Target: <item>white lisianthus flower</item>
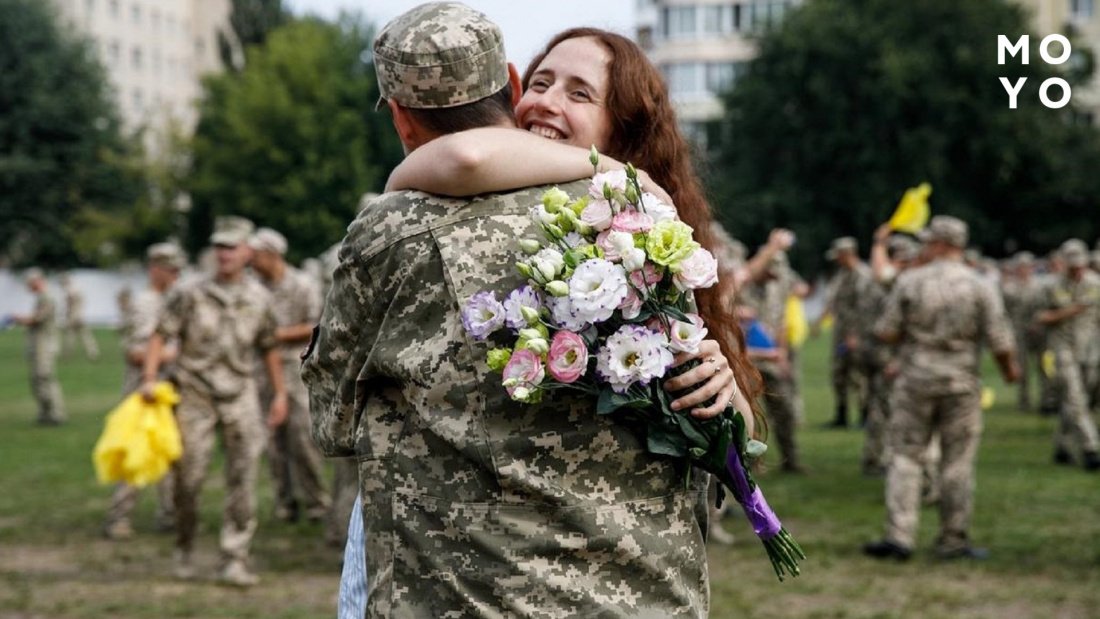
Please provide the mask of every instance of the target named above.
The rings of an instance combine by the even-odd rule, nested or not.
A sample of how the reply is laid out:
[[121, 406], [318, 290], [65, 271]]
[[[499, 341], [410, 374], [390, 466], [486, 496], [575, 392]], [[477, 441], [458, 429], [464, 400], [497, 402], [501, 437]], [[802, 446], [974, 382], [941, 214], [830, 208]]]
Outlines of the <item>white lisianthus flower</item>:
[[558, 250], [548, 247], [541, 250], [530, 259], [530, 264], [547, 280], [555, 280], [557, 275], [563, 271], [565, 265], [563, 256]]
[[531, 218], [535, 223], [543, 225], [549, 225], [557, 223], [557, 215], [546, 210], [545, 206], [541, 203], [532, 207], [529, 212]]
[[684, 291], [710, 287], [717, 283], [718, 279], [717, 271], [718, 267], [717, 261], [711, 253], [704, 248], [700, 247], [680, 262], [680, 272], [674, 274], [673, 282], [677, 289]]
[[693, 354], [697, 352], [700, 344], [706, 336], [708, 331], [704, 326], [702, 318], [695, 314], [686, 314], [691, 319], [690, 323], [677, 320], [671, 320], [670, 346], [671, 351]]
[[605, 185], [609, 185], [612, 190], [617, 190], [621, 192], [625, 192], [628, 184], [628, 178], [625, 170], [614, 170], [609, 172], [599, 173], [594, 175], [589, 190], [589, 195], [594, 198], [601, 199], [605, 198], [604, 189]]
[[570, 248], [576, 248], [586, 243], [586, 241], [580, 233], [576, 232], [569, 232], [562, 239], [566, 246]]
[[626, 297], [629, 289], [626, 274], [622, 267], [600, 258], [584, 261], [578, 266], [569, 282], [570, 289], [569, 298], [578, 317], [586, 323], [597, 323], [607, 320]]
[[645, 213], [651, 217], [654, 223], [669, 220], [674, 220], [678, 218], [677, 212], [674, 206], [662, 202], [656, 195], [647, 192], [642, 194], [641, 199], [641, 203]]
[[645, 384], [656, 378], [662, 377], [673, 362], [673, 354], [668, 348], [668, 339], [663, 335], [638, 325], [624, 325], [607, 339], [604, 345], [597, 353], [596, 372], [618, 393], [624, 393], [632, 384]]
[[579, 219], [586, 225], [597, 231], [603, 231], [608, 229], [612, 224], [614, 215], [611, 204], [606, 200], [601, 199], [591, 201], [584, 209], [581, 213]]
[[634, 238], [632, 234], [626, 232], [611, 230], [606, 237], [607, 244], [614, 248], [614, 253], [621, 258], [629, 251], [634, 248]]
[[524, 285], [508, 294], [503, 303], [505, 314], [505, 321], [508, 327], [514, 330], [518, 330], [527, 327], [530, 322], [522, 311], [528, 309], [535, 311], [542, 305], [541, 296], [537, 290], [529, 285]]
[[552, 322], [559, 328], [577, 332], [582, 331], [589, 326], [589, 323], [580, 318], [579, 314], [573, 306], [568, 294], [561, 296], [550, 296], [545, 299], [546, 306], [550, 309]]
[[638, 271], [644, 267], [646, 263], [646, 254], [644, 250], [632, 247], [622, 254], [622, 265], [624, 269], [630, 272]]

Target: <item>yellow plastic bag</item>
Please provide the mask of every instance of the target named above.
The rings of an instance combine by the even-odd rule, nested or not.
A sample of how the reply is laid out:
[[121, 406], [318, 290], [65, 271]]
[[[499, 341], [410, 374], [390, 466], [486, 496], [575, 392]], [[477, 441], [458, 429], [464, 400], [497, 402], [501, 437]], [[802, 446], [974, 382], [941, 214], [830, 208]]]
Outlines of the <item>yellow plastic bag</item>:
[[1041, 369], [1046, 378], [1054, 378], [1056, 374], [1056, 359], [1054, 353], [1049, 350], [1042, 352], [1040, 363]]
[[929, 183], [925, 182], [916, 187], [909, 188], [903, 196], [889, 222], [890, 228], [904, 233], [915, 234], [920, 231], [927, 225], [930, 215], [930, 208], [928, 202], [932, 189]]
[[800, 348], [809, 336], [809, 325], [805, 315], [803, 304], [800, 298], [795, 295], [789, 295], [786, 302], [785, 311], [785, 320], [787, 328], [787, 340], [789, 345], [793, 348]]
[[146, 402], [138, 391], [129, 395], [107, 417], [104, 430], [94, 448], [93, 460], [98, 480], [102, 483], [122, 482], [140, 487], [159, 481], [168, 471], [171, 465], [182, 453], [182, 443], [172, 408], [180, 399], [173, 386], [167, 382], [158, 382], [154, 388], [154, 402]]

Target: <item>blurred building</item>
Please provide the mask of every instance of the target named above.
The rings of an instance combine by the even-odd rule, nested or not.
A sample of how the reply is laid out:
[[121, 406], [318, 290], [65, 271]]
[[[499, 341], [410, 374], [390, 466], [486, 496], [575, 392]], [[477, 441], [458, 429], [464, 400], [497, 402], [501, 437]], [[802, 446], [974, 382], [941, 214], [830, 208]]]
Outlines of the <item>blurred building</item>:
[[684, 130], [697, 143], [706, 144], [706, 122], [720, 116], [722, 109], [720, 94], [729, 89], [742, 72], [746, 62], [756, 56], [756, 48], [749, 36], [772, 24], [777, 23], [788, 9], [801, 4], [801, 0], [637, 0], [638, 26], [636, 38], [664, 74]]
[[196, 102], [201, 95], [200, 79], [204, 74], [222, 70], [218, 34], [224, 33], [235, 41], [229, 23], [231, 0], [51, 0], [58, 10], [63, 24], [93, 40], [113, 86], [122, 120], [127, 130], [147, 129], [144, 142], [155, 157], [171, 132], [190, 134], [197, 120]]
[[[1080, 43], [1092, 48], [1094, 55], [1094, 66], [1100, 69], [1100, 13], [1096, 6], [1100, 0], [1015, 0], [1018, 4], [1022, 5], [1030, 12], [1033, 29], [1038, 36], [1044, 36], [1055, 33], [1068, 35], [1075, 44]], [[1094, 124], [1100, 124], [1100, 71], [1098, 69], [1087, 88], [1074, 90], [1073, 101], [1084, 111], [1082, 120]], [[1075, 51], [1068, 64], [1087, 62], [1082, 52]], [[1060, 51], [1058, 46], [1053, 46], [1051, 52], [1056, 54]]]
[[[696, 142], [705, 146], [707, 122], [722, 114], [720, 94], [731, 87], [742, 72], [745, 64], [757, 54], [751, 35], [781, 20], [787, 11], [807, 0], [637, 0], [637, 40], [664, 74], [684, 130]], [[1100, 15], [1094, 6], [1099, 0], [1011, 0], [1023, 5], [1031, 11], [1034, 31], [1040, 35], [1070, 32], [1081, 42], [1100, 52]], [[1090, 87], [1081, 92], [1074, 92], [1074, 101], [1087, 110], [1084, 120], [1100, 123], [1100, 79], [1094, 79]]]

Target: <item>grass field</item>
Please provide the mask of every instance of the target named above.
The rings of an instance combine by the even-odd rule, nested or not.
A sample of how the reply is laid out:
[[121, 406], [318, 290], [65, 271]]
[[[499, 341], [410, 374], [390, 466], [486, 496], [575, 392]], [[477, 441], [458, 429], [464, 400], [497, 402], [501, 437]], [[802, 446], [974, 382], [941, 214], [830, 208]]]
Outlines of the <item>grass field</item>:
[[[859, 475], [860, 433], [819, 429], [831, 415], [825, 343], [812, 340], [804, 355], [806, 418], [799, 435], [811, 474], [797, 477], [770, 473], [761, 478], [771, 503], [809, 555], [802, 576], [779, 584], [745, 522], [731, 516], [724, 525], [738, 537], [734, 546], [711, 548], [712, 618], [1040, 618], [1088, 618], [1100, 615], [1100, 477], [1050, 464], [1052, 421], [1014, 410], [1009, 391], [995, 379], [999, 403], [987, 413], [979, 466], [973, 539], [993, 552], [991, 559], [980, 563], [940, 563], [931, 554], [938, 518], [933, 508], [923, 511], [918, 554], [907, 564], [875, 562], [860, 555], [861, 543], [880, 537], [883, 518], [882, 481]], [[285, 525], [271, 519], [271, 487], [265, 471], [261, 481], [260, 524], [253, 553], [263, 584], [248, 591], [225, 589], [208, 582], [180, 583], [169, 578], [172, 538], [152, 533], [153, 493], [145, 492], [134, 520], [139, 536], [125, 543], [104, 541], [99, 532], [111, 489], [96, 484], [90, 458], [105, 412], [117, 402], [122, 370], [113, 333], [97, 332], [106, 359], [95, 365], [79, 358], [62, 361], [59, 370], [71, 422], [59, 428], [35, 427], [19, 330], [0, 333], [0, 619], [59, 618], [261, 617], [282, 618], [333, 617], [340, 555], [322, 544], [318, 525]], [[203, 499], [198, 564], [214, 569], [223, 479], [212, 473]]]

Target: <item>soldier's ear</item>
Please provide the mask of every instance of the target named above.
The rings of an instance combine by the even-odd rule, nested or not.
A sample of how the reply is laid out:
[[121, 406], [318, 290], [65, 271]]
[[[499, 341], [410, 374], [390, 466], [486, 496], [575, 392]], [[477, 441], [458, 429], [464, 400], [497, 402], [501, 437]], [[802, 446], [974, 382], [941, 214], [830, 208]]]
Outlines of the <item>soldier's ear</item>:
[[522, 82], [515, 64], [510, 62], [508, 63], [509, 81], [511, 88], [511, 99], [512, 107], [515, 108], [522, 97]]
[[391, 99], [387, 99], [387, 104], [391, 112], [391, 116], [395, 130], [404, 147], [406, 154], [414, 150], [424, 141], [421, 136], [421, 131], [415, 120], [407, 110]]

